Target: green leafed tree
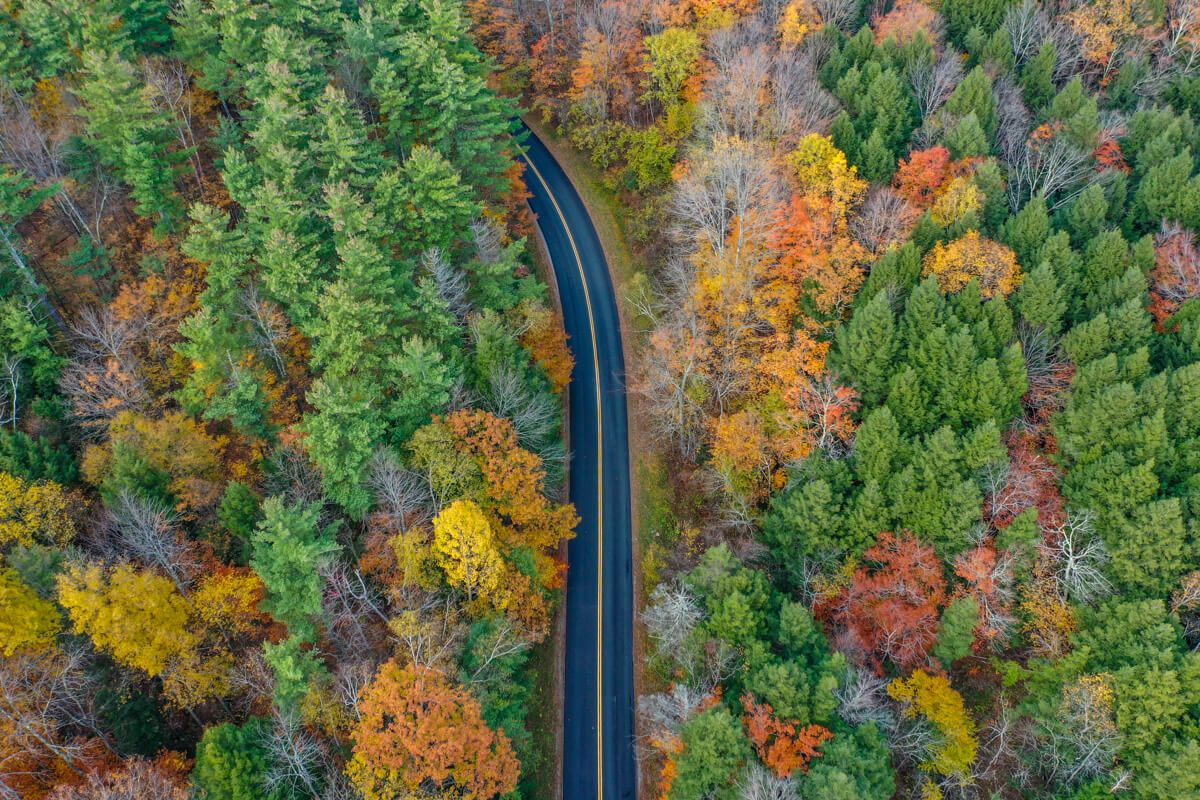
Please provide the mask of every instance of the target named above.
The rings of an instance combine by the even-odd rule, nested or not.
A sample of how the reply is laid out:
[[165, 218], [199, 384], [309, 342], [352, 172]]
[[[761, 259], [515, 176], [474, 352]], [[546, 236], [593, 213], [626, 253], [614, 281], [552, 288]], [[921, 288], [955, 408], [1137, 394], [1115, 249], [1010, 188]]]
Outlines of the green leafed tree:
[[319, 505], [286, 505], [280, 497], [271, 497], [264, 501], [262, 507], [263, 516], [252, 538], [251, 565], [262, 579], [267, 589], [264, 608], [287, 627], [293, 636], [309, 640], [315, 635], [314, 621], [320, 616], [322, 580], [318, 569], [338, 547], [330, 529], [319, 528]]

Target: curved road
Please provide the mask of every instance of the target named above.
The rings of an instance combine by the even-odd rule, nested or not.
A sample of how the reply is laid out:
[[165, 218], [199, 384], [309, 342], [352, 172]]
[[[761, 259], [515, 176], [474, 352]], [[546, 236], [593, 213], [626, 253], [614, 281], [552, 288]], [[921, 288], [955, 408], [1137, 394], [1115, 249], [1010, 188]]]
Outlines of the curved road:
[[569, 389], [570, 495], [582, 520], [568, 548], [563, 754], [563, 800], [634, 800], [638, 791], [633, 746], [633, 606], [629, 460], [623, 352], [615, 294], [599, 239], [579, 195], [546, 147], [530, 132], [525, 142], [526, 182], [532, 195], [529, 201], [550, 256], [575, 364]]

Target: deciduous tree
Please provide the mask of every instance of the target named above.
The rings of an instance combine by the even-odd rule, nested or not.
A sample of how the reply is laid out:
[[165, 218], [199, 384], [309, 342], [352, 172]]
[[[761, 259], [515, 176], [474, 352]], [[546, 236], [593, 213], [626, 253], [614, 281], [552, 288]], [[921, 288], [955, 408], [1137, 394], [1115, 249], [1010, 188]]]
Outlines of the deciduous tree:
[[519, 767], [506, 734], [490, 730], [482, 719], [479, 703], [462, 689], [451, 685], [445, 676], [436, 670], [417, 666], [402, 667], [393, 660], [382, 666], [364, 693], [358, 707], [360, 719], [353, 733], [354, 755], [347, 769], [352, 781], [368, 800], [395, 800], [428, 785], [473, 800], [484, 800], [508, 793], [515, 788]]

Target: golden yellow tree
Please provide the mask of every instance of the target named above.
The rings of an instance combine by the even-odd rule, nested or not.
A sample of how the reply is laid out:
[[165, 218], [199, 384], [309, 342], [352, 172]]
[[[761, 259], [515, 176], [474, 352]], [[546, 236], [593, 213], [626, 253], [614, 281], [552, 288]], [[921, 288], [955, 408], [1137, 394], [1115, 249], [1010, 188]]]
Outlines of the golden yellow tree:
[[474, 501], [458, 500], [445, 507], [433, 521], [435, 546], [439, 562], [450, 584], [463, 590], [471, 601], [481, 597], [500, 609], [506, 604], [500, 598], [506, 569], [492, 530], [481, 508]]
[[31, 482], [5, 472], [0, 472], [0, 547], [12, 543], [26, 545], [36, 542], [60, 546], [70, 541], [74, 534], [74, 527], [68, 512], [65, 492], [59, 484], [51, 482]]
[[61, 620], [57, 609], [54, 604], [39, 597], [33, 589], [23, 582], [14, 569], [0, 569], [0, 653], [7, 657], [20, 650], [41, 649], [51, 645], [61, 628]]
[[822, 198], [829, 203], [832, 218], [843, 222], [850, 210], [864, 199], [869, 184], [857, 176], [857, 168], [849, 164], [844, 153], [836, 147], [830, 137], [812, 133], [801, 139], [796, 148], [787, 158], [788, 165], [792, 168], [802, 194], [815, 198]]
[[88, 635], [97, 648], [110, 653], [118, 662], [141, 670], [152, 677], [162, 674], [172, 662], [185, 660], [193, 654], [199, 639], [191, 629], [188, 604], [169, 579], [148, 569], [141, 570], [125, 562], [108, 571], [97, 564], [74, 564], [58, 578], [59, 603], [66, 609], [76, 632]]
[[974, 722], [966, 711], [961, 695], [953, 689], [946, 677], [917, 670], [907, 679], [897, 678], [890, 683], [887, 690], [889, 695], [903, 705], [903, 714], [908, 718], [923, 717], [932, 725], [938, 734], [938, 743], [932, 748], [924, 762], [920, 765], [922, 770], [938, 775], [965, 778], [970, 775], [970, 769], [975, 760], [978, 746]]
[[1006, 296], [1020, 286], [1023, 277], [1012, 250], [971, 230], [961, 237], [948, 244], [939, 243], [926, 255], [924, 263], [924, 275], [935, 275], [943, 293], [953, 293], [961, 290], [972, 280], [978, 280], [983, 297]]

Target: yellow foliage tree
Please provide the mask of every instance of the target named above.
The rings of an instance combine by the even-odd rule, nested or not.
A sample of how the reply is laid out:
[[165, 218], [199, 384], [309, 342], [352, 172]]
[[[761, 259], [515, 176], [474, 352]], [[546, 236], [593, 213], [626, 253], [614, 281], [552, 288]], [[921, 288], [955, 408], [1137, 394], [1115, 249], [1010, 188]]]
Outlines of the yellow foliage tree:
[[152, 677], [160, 675], [174, 661], [185, 660], [192, 655], [198, 643], [198, 636], [190, 629], [188, 604], [169, 579], [148, 569], [141, 570], [125, 562], [108, 571], [96, 564], [74, 564], [58, 578], [59, 601], [71, 618], [75, 632], [88, 635], [97, 647], [111, 654], [118, 662], [141, 670]]
[[192, 596], [195, 615], [206, 628], [231, 634], [242, 635], [251, 633], [268, 622], [268, 617], [258, 609], [266, 591], [261, 578], [250, 569], [225, 568], [202, 577]]
[[201, 424], [182, 412], [175, 411], [156, 419], [125, 411], [113, 418], [109, 428], [110, 441], [104, 445], [89, 447], [83, 458], [83, 473], [89, 482], [99, 485], [111, 470], [113, 446], [117, 444], [128, 446], [153, 466], [170, 476], [170, 491], [180, 502], [184, 510], [197, 511], [214, 508], [219, 501], [231, 467], [222, 462], [222, 451], [226, 443], [224, 439], [211, 437]]
[[14, 569], [0, 569], [0, 653], [7, 657], [21, 650], [36, 650], [50, 646], [61, 629], [61, 620], [57, 609], [54, 604], [39, 597], [33, 589], [23, 582]]
[[931, 208], [932, 219], [944, 228], [960, 221], [969, 214], [977, 212], [982, 208], [983, 196], [974, 182], [969, 177], [961, 176], [950, 181], [940, 192]]
[[947, 677], [930, 675], [918, 669], [907, 679], [897, 678], [888, 685], [888, 695], [903, 705], [903, 714], [908, 718], [923, 717], [936, 729], [940, 740], [920, 766], [922, 770], [939, 775], [964, 778], [968, 777], [976, 756], [978, 744], [975, 735], [975, 724], [966, 711], [961, 695], [953, 689]]
[[810, 0], [791, 0], [784, 8], [778, 23], [778, 29], [783, 45], [797, 46], [804, 40], [809, 33], [820, 28], [822, 24], [820, 13]]
[[434, 520], [434, 545], [439, 557], [439, 562], [451, 585], [463, 589], [470, 600], [481, 597], [497, 608], [503, 608], [505, 604], [501, 598], [505, 567], [492, 530], [481, 508], [474, 501], [458, 500], [445, 507]]
[[761, 496], [768, 488], [766, 478], [772, 465], [772, 449], [768, 434], [759, 415], [752, 410], [744, 410], [729, 414], [721, 415], [712, 421], [711, 459], [718, 472], [727, 482], [732, 490], [744, 496]]
[[924, 258], [924, 275], [935, 275], [943, 293], [953, 293], [961, 290], [972, 280], [978, 280], [983, 297], [1006, 296], [1019, 287], [1023, 279], [1013, 251], [1005, 246], [981, 236], [977, 231], [972, 230], [949, 244], [938, 243]]
[[67, 512], [66, 494], [59, 484], [51, 482], [31, 482], [5, 472], [0, 472], [0, 547], [10, 544], [28, 545], [36, 542], [57, 546], [65, 545], [72, 539], [74, 532], [73, 522]]
[[865, 196], [868, 185], [866, 181], [858, 177], [856, 167], [849, 165], [845, 154], [836, 147], [830, 137], [812, 133], [801, 139], [796, 148], [787, 158], [787, 163], [792, 169], [802, 193], [815, 199], [820, 197], [830, 203], [830, 211], [835, 219], [843, 219]]

